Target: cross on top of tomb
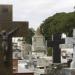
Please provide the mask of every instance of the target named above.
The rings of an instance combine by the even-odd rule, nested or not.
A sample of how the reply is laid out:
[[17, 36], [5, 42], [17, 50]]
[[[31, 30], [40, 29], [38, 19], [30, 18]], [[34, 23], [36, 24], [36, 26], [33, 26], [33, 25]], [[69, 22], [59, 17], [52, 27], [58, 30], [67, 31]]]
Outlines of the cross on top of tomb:
[[53, 34], [52, 39], [53, 40], [49, 40], [47, 44], [48, 47], [53, 47], [53, 63], [61, 63], [61, 52], [59, 46], [59, 44], [61, 44], [65, 43], [65, 40], [61, 38], [61, 34], [59, 33], [55, 33], [57, 34]]
[[49, 40], [47, 46], [50, 47], [55, 47], [53, 46], [57, 45], [65, 43], [65, 40], [61, 38], [61, 34], [59, 33], [54, 34], [52, 36], [52, 40]]

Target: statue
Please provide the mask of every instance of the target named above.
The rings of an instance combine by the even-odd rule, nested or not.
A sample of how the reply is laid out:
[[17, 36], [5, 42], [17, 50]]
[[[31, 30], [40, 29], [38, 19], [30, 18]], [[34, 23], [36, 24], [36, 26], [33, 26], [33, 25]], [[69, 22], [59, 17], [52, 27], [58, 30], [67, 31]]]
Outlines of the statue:
[[[17, 28], [9, 32], [6, 32], [4, 29], [0, 34], [0, 35], [2, 38], [2, 43], [3, 55], [3, 62], [5, 63], [9, 62], [7, 60], [8, 50], [11, 49], [9, 50], [13, 50], [8, 47], [11, 45], [10, 43], [9, 45], [9, 41], [11, 41], [12, 44], [12, 41], [12, 37], [13, 33], [17, 30]], [[11, 40], [10, 40], [10, 39], [11, 39]]]

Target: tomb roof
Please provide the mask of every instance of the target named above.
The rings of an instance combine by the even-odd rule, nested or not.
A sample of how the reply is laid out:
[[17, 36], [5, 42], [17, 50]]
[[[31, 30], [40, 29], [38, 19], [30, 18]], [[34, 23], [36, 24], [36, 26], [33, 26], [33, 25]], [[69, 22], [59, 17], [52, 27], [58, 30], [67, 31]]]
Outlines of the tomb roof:
[[42, 36], [43, 38], [43, 36], [40, 30], [40, 27], [38, 28], [37, 29], [34, 36]]

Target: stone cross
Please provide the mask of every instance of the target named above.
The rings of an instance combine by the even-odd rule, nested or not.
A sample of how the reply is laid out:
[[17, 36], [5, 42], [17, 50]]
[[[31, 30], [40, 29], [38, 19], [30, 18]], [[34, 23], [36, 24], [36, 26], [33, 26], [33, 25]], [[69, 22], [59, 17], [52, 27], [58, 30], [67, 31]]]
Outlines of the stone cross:
[[75, 29], [73, 29], [73, 37], [68, 37], [65, 39], [65, 43], [68, 44], [72, 44], [73, 46], [73, 59], [71, 64], [71, 68], [75, 68]]
[[53, 35], [52, 40], [49, 40], [47, 44], [48, 47], [53, 47], [53, 63], [61, 63], [61, 51], [59, 47], [59, 44], [61, 44], [65, 43], [65, 40], [63, 39], [61, 39], [61, 34], [59, 33], [57, 33]]

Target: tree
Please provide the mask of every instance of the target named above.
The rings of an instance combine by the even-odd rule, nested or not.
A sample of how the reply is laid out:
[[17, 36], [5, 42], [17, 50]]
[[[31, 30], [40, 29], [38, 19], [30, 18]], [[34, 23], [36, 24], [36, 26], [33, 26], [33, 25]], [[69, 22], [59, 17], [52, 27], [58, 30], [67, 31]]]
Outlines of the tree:
[[47, 50], [48, 54], [46, 55], [51, 56], [52, 56], [52, 48], [50, 46]]
[[73, 36], [72, 35], [73, 28], [75, 28], [75, 13], [73, 12], [69, 13], [56, 13], [56, 14], [52, 16], [47, 18], [47, 19], [44, 20], [46, 21], [42, 21], [44, 22], [40, 25], [41, 31], [47, 40], [50, 39], [52, 34], [57, 32], [58, 34], [58, 32], [62, 33], [66, 33], [68, 37], [69, 36]]
[[32, 36], [33, 36], [35, 31], [33, 30], [35, 29], [31, 28], [28, 30], [28, 36], [25, 38], [24, 38], [26, 42], [27, 43], [32, 44]]

